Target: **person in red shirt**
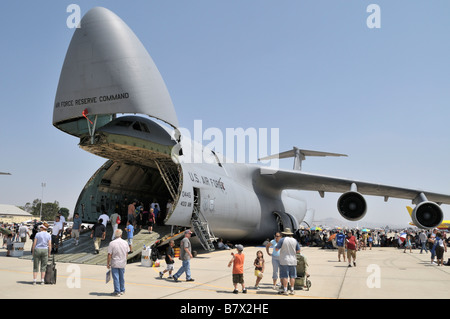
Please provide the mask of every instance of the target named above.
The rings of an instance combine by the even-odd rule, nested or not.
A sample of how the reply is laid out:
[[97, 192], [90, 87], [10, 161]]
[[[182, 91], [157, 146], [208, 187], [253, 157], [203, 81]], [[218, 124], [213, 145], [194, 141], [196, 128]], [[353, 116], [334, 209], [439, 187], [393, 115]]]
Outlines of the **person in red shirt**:
[[233, 293], [237, 294], [238, 292], [237, 288], [237, 284], [240, 283], [242, 287], [242, 291], [244, 294], [248, 292], [247, 291], [245, 287], [243, 275], [244, 273], [244, 262], [245, 256], [242, 252], [243, 250], [243, 246], [239, 244], [234, 247], [237, 249], [237, 254], [231, 253], [232, 257], [233, 256], [229, 263], [228, 262], [228, 267], [232, 267], [230, 266], [233, 265], [232, 274], [234, 289]]
[[345, 240], [347, 251], [348, 267], [352, 267], [351, 264], [351, 260], [353, 257], [353, 266], [357, 267], [356, 266], [356, 257], [357, 241], [356, 237], [353, 235], [351, 231], [348, 231], [347, 234], [346, 240]]

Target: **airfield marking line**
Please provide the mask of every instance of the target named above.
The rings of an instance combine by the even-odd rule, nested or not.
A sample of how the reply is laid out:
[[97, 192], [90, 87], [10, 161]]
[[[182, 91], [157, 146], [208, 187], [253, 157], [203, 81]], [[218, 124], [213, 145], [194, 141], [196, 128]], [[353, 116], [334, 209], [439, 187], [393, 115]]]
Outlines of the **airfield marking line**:
[[341, 292], [343, 288], [347, 273], [347, 272], [350, 267], [347, 267], [344, 272], [344, 273], [342, 277], [341, 283], [339, 288], [338, 291], [336, 299], [341, 299], [340, 296], [341, 296]]
[[26, 271], [13, 270], [9, 269], [0, 269], [0, 271], [7, 272], [19, 273], [26, 274], [31, 274], [34, 272]]

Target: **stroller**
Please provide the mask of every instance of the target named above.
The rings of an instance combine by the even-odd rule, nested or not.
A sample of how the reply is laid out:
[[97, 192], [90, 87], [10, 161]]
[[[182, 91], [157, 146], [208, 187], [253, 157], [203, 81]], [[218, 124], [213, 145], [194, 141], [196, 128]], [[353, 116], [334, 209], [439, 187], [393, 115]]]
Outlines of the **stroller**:
[[297, 260], [297, 264], [296, 268], [297, 276], [295, 280], [294, 290], [301, 290], [305, 287], [308, 291], [311, 286], [311, 282], [309, 279], [310, 275], [306, 272], [308, 265], [304, 256], [300, 254], [296, 254]]

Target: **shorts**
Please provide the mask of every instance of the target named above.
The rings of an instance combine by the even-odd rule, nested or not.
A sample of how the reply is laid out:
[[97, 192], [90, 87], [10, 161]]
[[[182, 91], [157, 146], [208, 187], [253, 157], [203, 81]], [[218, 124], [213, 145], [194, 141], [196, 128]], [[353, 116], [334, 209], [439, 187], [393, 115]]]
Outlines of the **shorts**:
[[71, 233], [71, 238], [79, 238], [80, 231], [78, 230], [73, 229]]
[[130, 247], [133, 243], [133, 238], [128, 238], [127, 241], [128, 245], [130, 245]]
[[166, 264], [166, 271], [173, 271], [174, 267], [174, 264], [172, 263], [168, 263], [170, 264]]
[[347, 250], [347, 256], [349, 263], [350, 261], [350, 260], [352, 257], [354, 261], [356, 258], [356, 250], [348, 249]]
[[441, 259], [443, 259], [444, 251], [444, 247], [438, 246], [437, 246], [435, 250], [436, 254], [436, 258], [440, 260]]
[[243, 274], [232, 274], [233, 285], [234, 284], [244, 284], [244, 279]]
[[292, 265], [280, 265], [280, 278], [296, 278], [296, 266]]
[[342, 247], [338, 246], [338, 254], [341, 255], [341, 254], [344, 255], [345, 253], [345, 247]]
[[255, 270], [254, 273], [256, 277], [263, 278], [263, 273], [259, 270]]

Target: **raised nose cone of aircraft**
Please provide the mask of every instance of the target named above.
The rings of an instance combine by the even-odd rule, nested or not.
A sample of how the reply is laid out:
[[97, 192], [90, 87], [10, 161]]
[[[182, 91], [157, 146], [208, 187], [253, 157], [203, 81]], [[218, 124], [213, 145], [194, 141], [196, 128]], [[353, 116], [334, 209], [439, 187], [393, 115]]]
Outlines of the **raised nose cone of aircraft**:
[[88, 133], [87, 122], [83, 116], [87, 114], [92, 121], [97, 115], [97, 127], [104, 125], [113, 119], [113, 115], [119, 113], [129, 113], [144, 114], [161, 120], [174, 127], [178, 126], [177, 116], [165, 84], [154, 62], [140, 41], [133, 32], [119, 17], [109, 10], [101, 7], [96, 7], [87, 12], [80, 23], [80, 27], [75, 31], [68, 49], [62, 69], [56, 94], [53, 117], [53, 124], [60, 129], [73, 135], [80, 136]]

